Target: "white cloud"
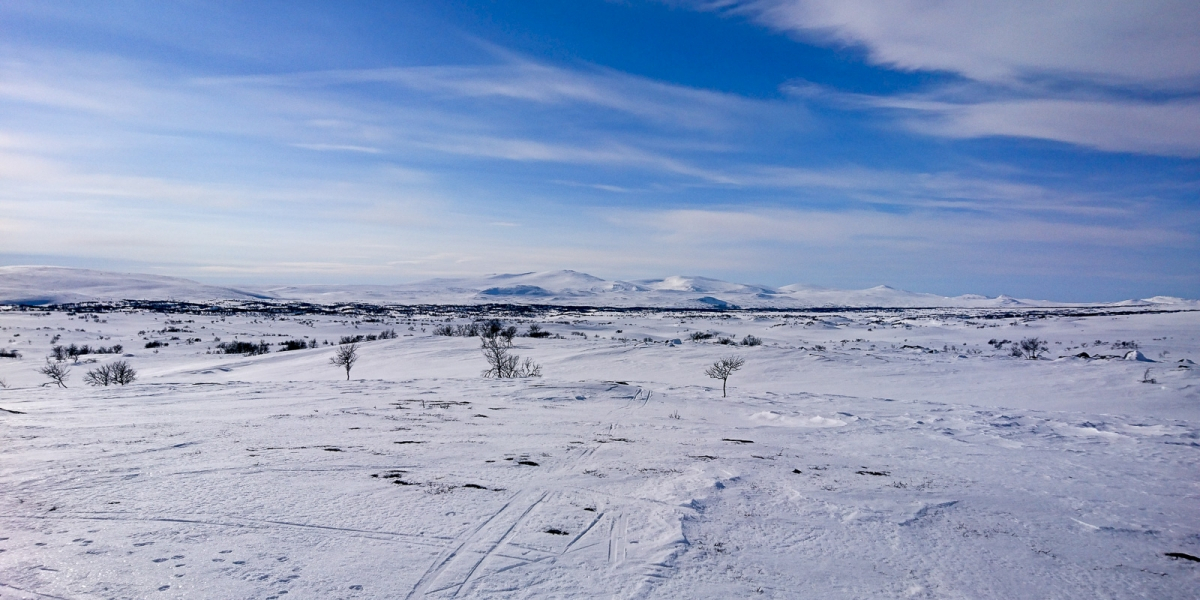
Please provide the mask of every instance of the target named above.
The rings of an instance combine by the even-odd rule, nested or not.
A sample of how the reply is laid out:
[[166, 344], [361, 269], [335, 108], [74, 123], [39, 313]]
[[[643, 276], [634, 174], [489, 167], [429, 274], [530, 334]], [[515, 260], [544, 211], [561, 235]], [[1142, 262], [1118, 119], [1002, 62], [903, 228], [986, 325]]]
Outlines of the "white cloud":
[[342, 151], [375, 154], [382, 153], [381, 149], [373, 147], [353, 145], [339, 144], [310, 143], [306, 144], [302, 143], [297, 143], [291, 145], [298, 148], [319, 151]]
[[[1053, 140], [1105, 151], [1191, 157], [1200, 155], [1200, 2], [1193, 0], [1053, 0], [967, 1], [911, 0], [722, 0], [697, 6], [747, 16], [764, 25], [821, 44], [864, 48], [872, 64], [905, 71], [948, 71], [974, 81], [975, 85], [944, 87], [920, 96], [839, 96], [853, 106], [899, 109], [901, 122], [920, 133], [957, 138], [1008, 136]], [[802, 83], [784, 88], [811, 99], [831, 98], [831, 93]], [[1148, 92], [1174, 94], [1174, 99], [1145, 99]]]
[[873, 63], [904, 70], [939, 70], [955, 72], [979, 81], [1006, 81], [1043, 75], [1077, 77], [1103, 82], [1160, 86], [1195, 85], [1200, 76], [1200, 5], [1194, 0], [1008, 0], [1004, 1], [884, 0], [747, 0], [701, 4], [747, 14], [764, 25], [820, 42], [864, 47]]
[[289, 74], [195, 79], [196, 83], [207, 86], [322, 88], [366, 84], [389, 84], [436, 98], [503, 100], [545, 105], [588, 105], [630, 115], [654, 123], [687, 129], [724, 130], [750, 119], [762, 118], [767, 113], [787, 118], [795, 124], [806, 120], [802, 106], [744, 98], [740, 96], [661, 82], [599, 67], [568, 69], [531, 61], [509, 53], [502, 53], [502, 62], [482, 65], [403, 67], [306, 72]]
[[955, 138], [973, 138], [993, 136], [1023, 137], [1063, 142], [1104, 151], [1187, 157], [1200, 156], [1200, 98], [1184, 98], [1158, 101], [1136, 100], [1093, 93], [1088, 97], [1028, 97], [1028, 88], [1022, 96], [1006, 91], [1002, 98], [988, 97], [987, 91], [970, 85], [958, 85], [915, 94], [886, 96], [843, 93], [806, 82], [793, 82], [784, 86], [785, 91], [795, 96], [854, 110], [882, 109], [893, 112], [902, 126], [919, 133]]
[[1146, 102], [1092, 101], [1061, 99], [1031, 99], [963, 104], [933, 104], [917, 112], [908, 123], [915, 130], [951, 137], [1015, 136], [1060, 141], [1101, 150], [1187, 157], [1200, 156], [1200, 100], [1187, 100], [1153, 103]]

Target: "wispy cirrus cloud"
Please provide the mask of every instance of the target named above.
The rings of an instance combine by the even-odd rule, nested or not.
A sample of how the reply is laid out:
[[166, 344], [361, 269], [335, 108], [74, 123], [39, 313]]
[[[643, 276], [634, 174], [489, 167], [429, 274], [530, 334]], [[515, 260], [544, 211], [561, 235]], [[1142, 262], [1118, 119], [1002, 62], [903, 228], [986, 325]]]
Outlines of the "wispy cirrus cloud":
[[858, 111], [884, 111], [901, 126], [918, 133], [951, 138], [971, 138], [997, 136], [1030, 138], [1062, 142], [1103, 151], [1186, 157], [1200, 156], [1200, 93], [1194, 97], [1173, 95], [1165, 99], [1139, 99], [1111, 91], [1055, 92], [1036, 86], [1020, 86], [1010, 89], [991, 86], [953, 85], [922, 92], [893, 95], [873, 95], [842, 92], [807, 82], [790, 82], [781, 88], [795, 97]]
[[[720, 0], [690, 3], [693, 7], [743, 16], [772, 29], [788, 32], [812, 43], [862, 49], [872, 64], [904, 71], [952, 72], [974, 85], [951, 84], [916, 94], [868, 96], [840, 94], [843, 105], [892, 110], [900, 124], [917, 133], [954, 138], [1001, 136], [1052, 140], [1103, 151], [1189, 157], [1200, 156], [1200, 35], [1200, 3], [1175, 0], [1080, 2], [943, 2], [928, 0]], [[783, 87], [797, 96], [817, 100], [837, 94], [819, 93], [812, 86], [791, 84]]]
[[686, 129], [725, 130], [767, 117], [785, 119], [794, 127], [806, 123], [807, 113], [803, 106], [775, 101], [761, 100], [658, 81], [592, 65], [582, 65], [572, 69], [536, 62], [509, 52], [496, 51], [497, 62], [481, 65], [433, 66], [335, 70], [268, 75], [196, 78], [195, 83], [205, 86], [254, 86], [310, 89], [382, 84], [443, 99], [505, 101], [557, 106], [583, 105], [609, 110], [660, 125]]
[[1139, 2], [1100, 0], [1095, 2], [1016, 0], [1001, 2], [945, 2], [937, 0], [701, 0], [687, 3], [699, 8], [745, 15], [762, 25], [819, 43], [862, 47], [872, 63], [902, 70], [927, 70], [952, 72], [977, 81], [1012, 82], [1035, 77], [1082, 79], [1112, 84], [1194, 89], [1200, 78], [1200, 6], [1188, 0], [1146, 0]]

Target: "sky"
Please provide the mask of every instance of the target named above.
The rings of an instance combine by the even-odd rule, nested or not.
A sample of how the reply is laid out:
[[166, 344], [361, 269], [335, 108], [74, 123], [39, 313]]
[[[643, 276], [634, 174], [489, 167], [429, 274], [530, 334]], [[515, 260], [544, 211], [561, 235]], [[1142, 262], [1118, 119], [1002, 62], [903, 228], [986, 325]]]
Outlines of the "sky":
[[1159, 295], [1200, 298], [1200, 3], [1186, 1], [694, 0], [484, 0], [180, 2], [7, 0], [0, 4], [0, 265], [47, 264], [174, 275], [214, 283], [399, 283], [439, 276], [573, 269], [616, 280], [694, 274], [745, 283], [863, 288], [878, 285], [949, 295], [972, 293], [1074, 301], [1102, 301]]

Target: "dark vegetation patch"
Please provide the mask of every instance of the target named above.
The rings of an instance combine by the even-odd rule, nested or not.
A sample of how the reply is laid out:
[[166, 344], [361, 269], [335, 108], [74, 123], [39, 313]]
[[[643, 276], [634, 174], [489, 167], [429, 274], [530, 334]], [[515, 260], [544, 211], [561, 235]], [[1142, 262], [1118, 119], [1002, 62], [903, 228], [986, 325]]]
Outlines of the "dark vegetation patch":
[[[301, 339], [294, 339], [279, 343], [281, 347], [280, 352], [287, 351], [302, 350], [310, 347], [310, 343], [308, 341]], [[315, 340], [311, 343], [311, 347], [315, 348], [317, 344]]]
[[560, 535], [565, 536], [570, 534], [565, 531], [554, 528], [546, 529], [544, 533], [555, 535]]
[[534, 466], [539, 466], [539, 463], [529, 460], [520, 460], [522, 461], [517, 461], [517, 464], [521, 465]]
[[428, 443], [424, 441], [403, 440], [401, 441], [397, 441], [393, 443], [396, 444], [419, 444]]
[[755, 442], [749, 440], [737, 439], [727, 438], [723, 438], [722, 441], [737, 443], [742, 444], [751, 444]]
[[864, 475], [879, 476], [889, 476], [891, 472], [882, 471], [858, 470], [860, 471], [856, 471], [856, 474]]
[[1180, 552], [1166, 552], [1165, 556], [1175, 559], [1182, 559], [1195, 562], [1200, 562], [1200, 558], [1192, 555]]
[[248, 356], [266, 354], [270, 352], [270, 347], [264, 340], [257, 343], [234, 340], [236, 341], [218, 343], [217, 347], [223, 354], [242, 354]]
[[407, 472], [403, 470], [390, 470], [380, 474], [372, 474], [371, 477], [385, 479], [391, 479], [393, 484], [402, 485], [414, 485], [413, 483], [405, 481], [402, 479]]

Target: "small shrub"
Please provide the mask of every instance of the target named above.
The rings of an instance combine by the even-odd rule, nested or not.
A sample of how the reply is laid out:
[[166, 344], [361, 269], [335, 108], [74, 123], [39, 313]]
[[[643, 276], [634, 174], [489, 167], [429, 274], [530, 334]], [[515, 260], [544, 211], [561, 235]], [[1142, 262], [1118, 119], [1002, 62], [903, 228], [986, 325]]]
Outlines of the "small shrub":
[[14, 349], [15, 350], [0, 349], [0, 358], [10, 358], [19, 359], [21, 356], [20, 352]]
[[987, 343], [997, 350], [1002, 349], [1004, 345], [1011, 343], [1011, 341], [1006, 339], [1002, 340], [997, 340], [994, 338], [990, 340]]
[[705, 332], [701, 332], [697, 331], [690, 334], [689, 338], [693, 341], [701, 341], [705, 340], [710, 339], [715, 336], [711, 333]]
[[488, 369], [483, 372], [483, 376], [489, 378], [520, 378], [541, 377], [541, 367], [528, 358], [522, 359], [511, 351], [512, 347], [511, 341], [500, 337], [485, 337], [482, 342], [481, 349], [489, 365]]
[[169, 346], [169, 343], [159, 341], [154, 341], [146, 342], [145, 347], [146, 349], [165, 347]]
[[234, 341], [217, 344], [217, 348], [226, 354], [242, 354], [248, 356], [266, 354], [270, 352], [270, 347], [264, 340], [256, 344], [251, 342], [239, 341]]
[[490, 319], [479, 324], [480, 330], [478, 334], [486, 338], [494, 338], [501, 333], [504, 329], [503, 323], [497, 319]]
[[356, 342], [347, 343], [339, 346], [330, 361], [331, 364], [344, 368], [346, 372], [347, 381], [349, 381], [352, 368], [359, 358], [357, 352], [358, 346]]
[[531, 338], [547, 338], [551, 336], [550, 332], [542, 330], [540, 326], [536, 324], [531, 324], [528, 331], [527, 336]]
[[309, 346], [308, 342], [302, 339], [293, 339], [285, 342], [281, 342], [280, 345], [283, 346], [280, 350], [281, 352], [307, 349]]
[[721, 337], [717, 339], [717, 343], [722, 345], [726, 345], [737, 344], [732, 338]]
[[88, 384], [95, 386], [122, 385], [126, 385], [136, 380], [136, 371], [125, 361], [116, 361], [88, 371], [83, 380]]
[[1147, 368], [1144, 373], [1143, 378], [1141, 381], [1143, 383], [1153, 384], [1157, 384], [1157, 380], [1150, 377], [1150, 373], [1151, 369]]
[[751, 335], [747, 335], [742, 340], [741, 344], [745, 346], [758, 346], [763, 343], [761, 339], [755, 336]]
[[726, 389], [727, 379], [744, 365], [745, 361], [739, 357], [727, 357], [718, 360], [704, 372], [710, 378], [723, 380], [723, 397], [726, 397]]
[[1013, 345], [1011, 355], [1015, 357], [1022, 357], [1030, 360], [1034, 360], [1038, 359], [1040, 355], [1048, 351], [1048, 345], [1046, 342], [1035, 337], [1036, 338], [1026, 338]]
[[66, 349], [63, 345], [54, 345], [51, 350], [51, 354], [55, 360], [60, 362], [66, 360], [67, 356]]
[[455, 328], [448, 324], [444, 325], [439, 325], [434, 327], [432, 333], [436, 336], [455, 336]]
[[380, 332], [377, 336], [379, 340], [393, 339], [397, 339], [398, 335], [394, 329], [388, 329]]
[[342, 336], [339, 341], [339, 345], [356, 344], [365, 340], [365, 337], [362, 335], [357, 335], [353, 336]]
[[47, 360], [46, 365], [37, 371], [46, 376], [54, 383], [62, 388], [66, 388], [65, 381], [68, 377], [71, 369], [60, 363]]

